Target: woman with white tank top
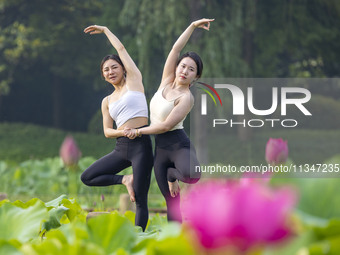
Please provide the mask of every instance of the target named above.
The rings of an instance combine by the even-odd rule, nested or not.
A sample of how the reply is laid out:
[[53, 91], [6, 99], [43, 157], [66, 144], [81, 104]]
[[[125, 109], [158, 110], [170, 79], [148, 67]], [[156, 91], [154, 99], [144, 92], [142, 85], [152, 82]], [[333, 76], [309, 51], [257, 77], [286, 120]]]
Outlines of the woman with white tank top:
[[[136, 209], [135, 224], [142, 227], [144, 231], [148, 221], [148, 214], [147, 197], [150, 184], [151, 174], [153, 163], [153, 157], [151, 141], [149, 135], [144, 135], [132, 140], [126, 137], [124, 133], [124, 128], [129, 127], [138, 128], [148, 125], [148, 110], [142, 80], [142, 75], [120, 40], [106, 27], [94, 25], [85, 28], [84, 33], [97, 34], [104, 33], [118, 53], [118, 55], [108, 55], [102, 60], [101, 67], [101, 72], [104, 79], [114, 87], [114, 92], [103, 99], [101, 107], [103, 119], [103, 125], [104, 133], [107, 138], [116, 138], [116, 144], [115, 148], [112, 152], [93, 163], [89, 168], [85, 170], [81, 177], [82, 182], [89, 186], [105, 186], [117, 184], [124, 184], [130, 196], [131, 201], [136, 202]], [[118, 175], [117, 173], [132, 165], [133, 175]], [[114, 128], [113, 122], [116, 123], [117, 129]]]
[[155, 149], [154, 166], [155, 176], [159, 187], [166, 201], [168, 220], [173, 220], [182, 221], [178, 216], [180, 202], [180, 189], [178, 181], [189, 183], [195, 183], [200, 179], [200, 174], [195, 172], [195, 166], [199, 165], [195, 150], [183, 129], [183, 122], [193, 106], [195, 100], [188, 87], [202, 75], [203, 64], [199, 56], [193, 52], [188, 52], [179, 57], [181, 51], [186, 44], [195, 28], [202, 28], [208, 30], [213, 19], [202, 19], [192, 23], [181, 35], [175, 43], [167, 58], [163, 71], [162, 80], [158, 90], [153, 97], [150, 103], [150, 114], [151, 126], [136, 129], [127, 126], [124, 133], [129, 137], [133, 138], [137, 136], [148, 134], [156, 134], [155, 139], [156, 148]]

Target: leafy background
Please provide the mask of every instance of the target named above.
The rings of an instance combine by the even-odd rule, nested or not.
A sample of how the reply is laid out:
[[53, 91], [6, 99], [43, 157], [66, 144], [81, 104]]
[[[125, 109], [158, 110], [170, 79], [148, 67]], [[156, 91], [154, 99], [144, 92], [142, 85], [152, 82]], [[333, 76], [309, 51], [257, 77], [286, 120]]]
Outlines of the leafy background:
[[[61, 143], [67, 134], [73, 134], [83, 155], [76, 173], [78, 177], [83, 170], [97, 158], [112, 150], [115, 142], [102, 136], [100, 109], [101, 99], [113, 90], [100, 77], [99, 63], [103, 56], [114, 52], [104, 36], [88, 36], [81, 31], [90, 24], [106, 25], [119, 37], [142, 72], [147, 98], [151, 98], [158, 86], [164, 61], [174, 41], [190, 22], [201, 17], [215, 18], [209, 33], [197, 29], [184, 50], [193, 50], [200, 54], [204, 62], [204, 77], [319, 78], [338, 78], [340, 70], [340, 43], [340, 3], [335, 0], [292, 1], [286, 0], [275, 1], [231, 0], [226, 1], [210, 0], [159, 1], [151, 0], [65, 0], [49, 2], [38, 0], [0, 0], [0, 192], [6, 192], [10, 201], [0, 202], [0, 253], [7, 254], [68, 254], [127, 254], [139, 252], [149, 254], [197, 254], [188, 243], [181, 226], [165, 224], [164, 217], [157, 215], [151, 218], [148, 231], [145, 235], [131, 225], [132, 214], [123, 216], [115, 213], [84, 223], [88, 209], [112, 211], [119, 206], [119, 194], [126, 192], [122, 187], [88, 188], [77, 181], [77, 198], [62, 196], [69, 193], [69, 173], [58, 156]], [[287, 247], [269, 248], [265, 254], [295, 254], [304, 249], [311, 254], [339, 254], [339, 221], [340, 213], [339, 178], [287, 179], [274, 178], [272, 185], [291, 184], [298, 190], [300, 199], [295, 213], [298, 218], [299, 234]], [[325, 86], [307, 85], [313, 96], [310, 107], [316, 114], [308, 129], [293, 130], [287, 137], [292, 162], [339, 163], [340, 84], [336, 82]], [[236, 165], [264, 162], [264, 147], [269, 137], [283, 137], [282, 130], [268, 130], [256, 132], [250, 135], [234, 131], [224, 137], [228, 146], [216, 150], [225, 150], [231, 162]], [[153, 208], [164, 208], [165, 204], [153, 176], [148, 205]], [[112, 240], [123, 235], [131, 239], [131, 243], [120, 242], [121, 246], [95, 237], [108, 232], [112, 233]], [[40, 241], [43, 233], [46, 237], [45, 242]], [[185, 128], [189, 130], [190, 124], [187, 120]], [[209, 158], [213, 160], [214, 153], [210, 152]], [[57, 197], [55, 202], [44, 203]], [[100, 199], [101, 195], [105, 196], [105, 202]], [[198, 140], [195, 146], [202, 146]], [[329, 123], [326, 130], [324, 123]], [[114, 228], [115, 223], [121, 228]]]
[[[90, 121], [98, 116], [101, 99], [113, 89], [101, 79], [99, 65], [103, 56], [114, 52], [104, 35], [89, 36], [83, 33], [83, 29], [90, 24], [100, 24], [108, 26], [121, 40], [141, 70], [148, 100], [153, 95], [159, 84], [163, 65], [171, 46], [179, 35], [193, 20], [203, 17], [215, 18], [210, 31], [196, 30], [184, 51], [192, 50], [198, 52], [204, 63], [203, 77], [277, 77], [281, 78], [296, 77], [339, 77], [339, 62], [339, 2], [335, 0], [292, 1], [286, 0], [274, 1], [230, 0], [226, 1], [190, 0], [178, 1], [132, 0], [56, 1], [52, 3], [40, 0], [25, 1], [21, 0], [0, 0], [0, 120], [4, 121], [29, 123], [75, 131], [101, 130], [101, 121]], [[310, 88], [313, 94], [323, 94], [338, 101], [340, 94], [339, 84], [331, 84], [322, 88]], [[90, 123], [100, 128], [89, 127]]]

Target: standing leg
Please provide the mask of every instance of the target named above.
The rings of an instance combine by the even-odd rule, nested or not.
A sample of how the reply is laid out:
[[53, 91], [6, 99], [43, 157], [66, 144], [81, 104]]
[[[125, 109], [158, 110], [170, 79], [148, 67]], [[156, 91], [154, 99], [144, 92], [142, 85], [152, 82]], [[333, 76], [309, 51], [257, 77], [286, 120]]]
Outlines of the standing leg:
[[151, 140], [149, 136], [144, 136], [141, 138], [135, 138], [138, 139], [135, 143], [131, 144], [131, 149], [128, 154], [131, 154], [131, 158], [133, 173], [133, 187], [135, 192], [136, 210], [135, 224], [142, 227], [144, 232], [148, 221], [149, 214], [148, 209], [148, 193], [150, 185], [152, 166], [153, 168], [153, 156]]

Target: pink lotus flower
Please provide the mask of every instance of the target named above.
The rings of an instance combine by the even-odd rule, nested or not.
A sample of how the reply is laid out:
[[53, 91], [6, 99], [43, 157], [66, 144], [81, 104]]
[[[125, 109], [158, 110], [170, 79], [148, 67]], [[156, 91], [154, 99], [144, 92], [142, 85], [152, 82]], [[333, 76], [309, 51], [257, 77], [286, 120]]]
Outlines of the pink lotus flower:
[[67, 136], [64, 140], [61, 146], [60, 151], [60, 156], [62, 159], [65, 165], [68, 166], [76, 165], [78, 162], [81, 156], [81, 152], [77, 146], [77, 145], [72, 136]]
[[286, 224], [288, 214], [293, 207], [296, 201], [296, 197], [294, 192], [286, 187], [279, 190], [273, 190], [263, 182], [247, 182], [237, 183], [205, 182], [207, 183], [197, 184], [183, 197], [182, 212], [189, 225], [193, 228], [202, 246], [208, 249], [227, 247], [244, 251], [255, 245], [261, 245], [277, 241], [289, 236], [290, 230]]
[[276, 139], [272, 138], [270, 138], [267, 143], [266, 146], [265, 156], [267, 163], [275, 165], [284, 163], [287, 160], [288, 156], [288, 148], [287, 141], [285, 141], [280, 138]]

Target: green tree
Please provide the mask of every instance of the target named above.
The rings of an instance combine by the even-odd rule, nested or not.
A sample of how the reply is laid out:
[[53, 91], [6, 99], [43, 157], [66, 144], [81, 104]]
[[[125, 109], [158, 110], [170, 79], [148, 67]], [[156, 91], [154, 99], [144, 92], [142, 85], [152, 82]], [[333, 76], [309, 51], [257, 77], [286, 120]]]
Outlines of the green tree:
[[[105, 38], [100, 36], [93, 37], [82, 34], [83, 28], [90, 24], [106, 25], [119, 37], [142, 72], [147, 98], [150, 99], [159, 84], [164, 63], [171, 46], [180, 34], [193, 20], [203, 17], [215, 18], [209, 33], [196, 30], [184, 51], [189, 50], [195, 51], [202, 57], [204, 64], [203, 77], [338, 77], [340, 70], [339, 28], [340, 22], [340, 2], [335, 0], [262, 1], [244, 0], [230, 0], [226, 1], [212, 0], [157, 1], [153, 0], [87, 0], [83, 1], [77, 0], [48, 2], [41, 0], [0, 0], [0, 116], [8, 115], [7, 119], [27, 121], [69, 129], [77, 129], [86, 127], [88, 121], [100, 106], [100, 98], [104, 93], [105, 83], [100, 80], [99, 63], [103, 56], [112, 52], [112, 48]], [[311, 88], [336, 98], [340, 98], [340, 85], [333, 84], [327, 88]], [[31, 101], [18, 113], [13, 110], [20, 102], [24, 102], [28, 96]], [[33, 116], [32, 106], [43, 110], [42, 117]], [[85, 116], [80, 116], [77, 107], [81, 106], [88, 111]], [[98, 88], [96, 93], [92, 87]]]
[[[0, 96], [10, 93], [10, 85], [24, 82], [32, 89], [40, 85], [41, 89], [35, 89], [41, 92], [31, 96], [31, 100], [44, 100], [39, 98], [48, 97], [52, 103], [52, 110], [49, 115], [53, 116], [52, 123], [54, 127], [63, 127], [63, 122], [68, 111], [72, 110], [71, 104], [66, 105], [67, 93], [73, 89], [69, 87], [75, 84], [86, 85], [81, 88], [86, 94], [86, 90], [92, 88], [92, 84], [84, 81], [93, 76], [89, 75], [94, 68], [91, 58], [96, 52], [88, 50], [93, 48], [93, 41], [85, 40], [82, 30], [97, 16], [102, 8], [100, 1], [82, 1], [76, 0], [68, 1], [48, 2], [40, 0], [28, 1], [18, 0], [16, 1], [2, 1], [0, 7], [1, 15], [1, 34], [0, 41], [2, 42], [0, 50], [1, 65], [0, 70], [1, 79]], [[23, 80], [18, 74], [26, 73], [34, 76]], [[26, 82], [33, 77], [31, 85]], [[50, 107], [48, 103], [45, 111]], [[72, 118], [67, 120], [71, 122]]]

